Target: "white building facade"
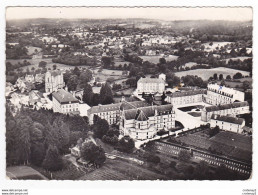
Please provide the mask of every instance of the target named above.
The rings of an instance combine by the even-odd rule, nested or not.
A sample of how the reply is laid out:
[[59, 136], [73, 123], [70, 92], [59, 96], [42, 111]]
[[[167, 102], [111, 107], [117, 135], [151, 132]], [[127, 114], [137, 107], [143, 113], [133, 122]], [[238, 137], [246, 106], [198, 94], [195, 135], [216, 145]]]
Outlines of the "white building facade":
[[193, 90], [182, 92], [175, 92], [166, 96], [165, 102], [166, 100], [169, 104], [170, 103], [173, 105], [183, 105], [193, 103], [203, 102], [206, 94], [207, 92], [207, 90], [203, 89], [196, 89], [198, 90]]
[[206, 103], [214, 105], [220, 105], [234, 103], [232, 102], [238, 101], [243, 102], [245, 97], [244, 92], [239, 91], [232, 88], [230, 88], [223, 86], [218, 85], [217, 83], [213, 84], [209, 83], [207, 89], [207, 94]]
[[166, 78], [164, 74], [162, 74], [158, 77], [160, 78], [140, 78], [137, 83], [137, 88], [136, 90], [138, 94], [144, 94], [142, 93], [149, 94], [153, 94], [158, 93], [162, 94], [165, 90], [166, 82], [165, 83]]
[[63, 78], [63, 73], [61, 71], [57, 70], [58, 71], [48, 71], [45, 75], [45, 89], [46, 93], [51, 93], [63, 88], [65, 85]]
[[236, 102], [231, 104], [227, 104], [218, 106], [214, 106], [204, 107], [202, 110], [201, 116], [201, 120], [206, 122], [209, 121], [210, 121], [211, 117], [213, 114], [218, 115], [226, 116], [228, 115], [236, 117], [235, 116], [237, 115], [250, 113], [250, 110], [249, 105], [247, 101], [243, 102]]
[[164, 105], [160, 106], [151, 106], [142, 108], [127, 110], [122, 112], [120, 119], [119, 127], [120, 131], [120, 134], [124, 136], [129, 136], [135, 140], [144, 140], [153, 138], [157, 133], [158, 131], [163, 130], [167, 131], [170, 129], [175, 128], [175, 113], [172, 105]]
[[53, 102], [53, 111], [65, 114], [79, 114], [79, 102], [72, 94], [68, 92], [63, 89], [61, 89], [52, 94]]
[[243, 129], [243, 128], [245, 125], [245, 120], [241, 118], [231, 117], [228, 116], [212, 115], [211, 119], [210, 124], [211, 127], [215, 127], [217, 126], [221, 129], [226, 131], [230, 131], [236, 133], [242, 133]]

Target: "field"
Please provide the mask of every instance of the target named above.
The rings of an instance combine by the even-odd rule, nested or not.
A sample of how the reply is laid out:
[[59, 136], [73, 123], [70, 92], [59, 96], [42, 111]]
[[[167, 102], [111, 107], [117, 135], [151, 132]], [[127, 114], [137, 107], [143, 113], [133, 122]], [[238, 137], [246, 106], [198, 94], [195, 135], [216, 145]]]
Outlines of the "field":
[[[47, 68], [53, 69], [53, 65], [55, 64], [57, 67], [57, 69], [73, 69], [75, 66], [66, 65], [58, 63], [53, 63], [52, 60], [53, 59], [47, 58], [45, 59], [27, 59], [27, 61], [31, 63], [31, 65], [23, 67], [20, 68], [24, 71], [26, 71], [28, 67], [30, 71], [33, 66], [36, 69], [38, 69], [38, 66], [39, 62], [43, 61], [47, 62], [46, 68], [49, 69]], [[18, 62], [23, 63], [24, 60], [14, 60], [10, 59], [12, 60], [6, 60], [6, 62], [10, 62], [12, 64], [17, 64]], [[89, 66], [79, 66], [78, 67], [86, 68]]]
[[225, 60], [227, 64], [229, 60], [237, 61], [236, 60], [244, 61], [244, 60], [252, 58], [252, 57], [243, 56], [241, 57], [230, 58]]
[[125, 160], [116, 159], [112, 160], [111, 159], [107, 159], [104, 165], [100, 168], [94, 171], [79, 178], [79, 180], [152, 180], [163, 179], [167, 179], [166, 177], [150, 170], [149, 170], [142, 165], [138, 165], [138, 164], [132, 162], [128, 162]]
[[34, 169], [30, 167], [26, 166], [15, 166], [11, 167], [7, 167], [6, 170], [6, 174], [8, 178], [13, 179], [23, 179], [40, 180], [48, 180], [47, 178], [40, 173]]
[[28, 50], [28, 53], [26, 54], [31, 55], [34, 53], [35, 53], [35, 49], [37, 49], [39, 53], [40, 52], [41, 52], [42, 49], [38, 47], [29, 46], [25, 48], [29, 49]]
[[210, 138], [208, 138], [206, 133], [204, 132], [200, 132], [189, 134], [187, 134], [178, 138], [175, 138], [186, 144], [190, 146], [192, 146], [203, 149], [208, 150], [209, 148], [216, 151], [216, 152], [220, 152], [225, 155], [233, 157], [233, 158], [242, 160], [251, 161], [252, 157], [252, 138], [243, 135], [230, 132], [226, 131], [220, 131], [218, 134]]
[[[142, 59], [144, 60], [142, 61], [148, 61], [155, 64], [159, 63], [159, 59], [163, 57], [160, 55], [156, 56], [138, 56]], [[165, 57], [166, 61], [173, 61], [177, 60], [178, 56], [172, 55], [167, 56], [169, 57]]]
[[175, 75], [180, 77], [190, 75], [197, 75], [197, 76], [202, 78], [204, 80], [208, 80], [211, 76], [212, 78], [214, 74], [217, 73], [217, 75], [222, 74], [225, 79], [228, 74], [229, 76], [230, 74], [231, 78], [238, 72], [239, 72], [244, 76], [249, 76], [250, 73], [246, 71], [239, 70], [233, 69], [222, 67], [217, 67], [219, 68], [205, 69], [199, 69], [184, 71], [180, 72], [176, 72]]
[[220, 47], [219, 48], [226, 45], [231, 44], [231, 42], [211, 42], [214, 44], [212, 46], [208, 45], [211, 43], [210, 42], [202, 44], [202, 45], [206, 47], [205, 48], [204, 50], [208, 52], [212, 51], [216, 49], [216, 47]]

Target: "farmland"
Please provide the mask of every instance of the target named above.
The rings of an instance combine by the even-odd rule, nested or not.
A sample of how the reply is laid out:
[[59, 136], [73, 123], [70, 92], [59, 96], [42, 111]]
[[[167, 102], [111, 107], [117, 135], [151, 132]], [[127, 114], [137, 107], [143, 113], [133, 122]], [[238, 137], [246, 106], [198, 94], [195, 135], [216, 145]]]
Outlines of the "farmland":
[[28, 179], [39, 180], [43, 180], [47, 179], [47, 178], [37, 171], [30, 167], [26, 166], [16, 166], [12, 167], [8, 167], [6, 170], [7, 177], [8, 177], [12, 179]]
[[239, 72], [244, 76], [249, 76], [250, 73], [246, 71], [238, 70], [222, 67], [217, 67], [219, 68], [205, 69], [199, 69], [184, 71], [180, 72], [176, 72], [175, 75], [180, 77], [190, 75], [197, 75], [203, 79], [203, 80], [207, 80], [211, 77], [216, 73], [219, 75], [220, 74], [222, 74], [225, 79], [228, 74], [229, 76], [230, 74], [231, 78], [238, 72]]
[[204, 50], [208, 52], [212, 51], [216, 49], [217, 47], [221, 48], [219, 47], [224, 47], [226, 45], [231, 44], [231, 42], [212, 42], [212, 44], [211, 46], [209, 41], [208, 43], [201, 44], [206, 48]]
[[252, 155], [252, 139], [253, 138], [242, 135], [230, 132], [225, 131], [221, 131], [216, 135], [210, 138], [209, 138], [205, 132], [207, 130], [203, 130], [205, 131], [202, 131], [190, 134], [187, 134], [176, 139], [179, 141], [189, 146], [192, 146], [201, 149], [208, 150], [212, 150], [223, 154], [235, 158], [242, 160], [251, 161]]
[[79, 180], [152, 180], [163, 179], [167, 179], [166, 177], [150, 170], [149, 170], [142, 165], [139, 165], [133, 162], [127, 162], [126, 160], [116, 159], [113, 160], [107, 159], [104, 165], [100, 168], [94, 171], [79, 178]]
[[[52, 69], [54, 64], [57, 66], [57, 69], [71, 69], [72, 67], [72, 69], [76, 66], [71, 66], [58, 63], [54, 63], [53, 64], [52, 59], [49, 58], [45, 59], [26, 59], [28, 60], [26, 61], [31, 63], [31, 65], [25, 66], [20, 68], [25, 72], [28, 67], [30, 71], [33, 66], [36, 70], [38, 67], [39, 62], [43, 61], [47, 62], [46, 68], [48, 69], [48, 68]], [[23, 63], [24, 60], [14, 60], [10, 59], [12, 60], [6, 60], [6, 62], [10, 62], [12, 64]], [[87, 66], [77, 66], [80, 67], [87, 68]]]

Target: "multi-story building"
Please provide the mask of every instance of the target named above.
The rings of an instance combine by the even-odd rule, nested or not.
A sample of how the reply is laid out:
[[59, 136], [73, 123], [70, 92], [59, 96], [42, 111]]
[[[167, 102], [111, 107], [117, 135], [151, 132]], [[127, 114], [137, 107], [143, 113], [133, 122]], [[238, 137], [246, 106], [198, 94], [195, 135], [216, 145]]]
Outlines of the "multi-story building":
[[52, 94], [53, 104], [53, 111], [65, 114], [79, 114], [79, 100], [75, 98], [72, 94], [68, 92], [63, 89], [61, 89]]
[[123, 110], [121, 114], [120, 121], [120, 134], [124, 136], [129, 136], [134, 139], [137, 140], [144, 140], [152, 138], [156, 135], [159, 130], [163, 130], [167, 131], [170, 129], [175, 127], [175, 113], [171, 104], [168, 105], [154, 106], [152, 106], [127, 110]]
[[137, 88], [136, 90], [138, 94], [144, 94], [142, 93], [149, 94], [153, 94], [158, 93], [162, 94], [165, 90], [166, 82], [165, 83], [166, 78], [164, 74], [162, 74], [158, 76], [160, 77], [158, 78], [140, 78], [137, 83]]
[[57, 91], [58, 89], [62, 89], [65, 85], [63, 78], [63, 74], [60, 70], [56, 70], [54, 71], [48, 71], [45, 75], [45, 90], [47, 93], [51, 93]]
[[91, 107], [88, 111], [88, 116], [90, 125], [91, 124], [93, 124], [93, 119], [95, 114], [96, 115], [103, 119], [107, 120], [107, 121], [110, 125], [113, 124], [117, 123], [119, 120], [122, 109], [123, 110], [133, 109], [147, 106], [149, 105], [147, 102], [141, 101], [128, 102], [123, 99], [125, 98], [122, 98], [122, 100], [120, 103], [104, 105], [100, 105]]
[[212, 128], [217, 126], [221, 129], [223, 130], [230, 131], [237, 133], [242, 133], [243, 129], [243, 128], [245, 125], [245, 120], [241, 118], [232, 117], [228, 116], [224, 116], [216, 115], [213, 114], [211, 118], [210, 124]]
[[206, 102], [213, 105], [220, 105], [232, 103], [238, 101], [243, 102], [245, 97], [244, 92], [239, 91], [232, 88], [224, 87], [226, 86], [221, 86], [216, 83], [215, 84], [209, 83], [207, 89], [207, 95]]
[[182, 105], [192, 103], [203, 102], [205, 97], [204, 98], [205, 94], [206, 96], [207, 90], [203, 89], [199, 89], [195, 90], [191, 90], [182, 92], [175, 92], [171, 94], [167, 95], [166, 99], [165, 100], [173, 105]]
[[214, 106], [204, 107], [202, 110], [201, 116], [201, 120], [206, 122], [209, 121], [210, 121], [211, 117], [213, 114], [225, 116], [229, 115], [231, 116], [235, 116], [241, 114], [245, 114], [250, 112], [249, 105], [247, 101], [243, 102], [237, 102], [229, 104], [220, 105], [218, 106]]

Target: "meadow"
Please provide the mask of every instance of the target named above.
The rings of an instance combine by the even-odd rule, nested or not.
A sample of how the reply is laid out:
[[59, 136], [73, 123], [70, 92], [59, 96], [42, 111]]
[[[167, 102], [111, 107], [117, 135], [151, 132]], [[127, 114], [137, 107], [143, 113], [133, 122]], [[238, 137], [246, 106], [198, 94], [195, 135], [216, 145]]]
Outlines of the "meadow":
[[[157, 56], [138, 56], [142, 59], [144, 60], [142, 61], [148, 61], [155, 64], [159, 63], [159, 59], [164, 57], [160, 55], [155, 55]], [[172, 55], [168, 55], [170, 56], [165, 57], [166, 61], [173, 61], [177, 60], [178, 56]]]
[[231, 78], [238, 72], [239, 72], [244, 76], [249, 76], [250, 73], [246, 71], [239, 70], [222, 67], [217, 67], [219, 68], [205, 69], [198, 69], [185, 71], [177, 72], [176, 71], [175, 75], [180, 77], [190, 75], [197, 75], [197, 76], [202, 78], [204, 80], [208, 80], [211, 76], [212, 78], [214, 74], [217, 73], [218, 77], [221, 73], [225, 79], [228, 74], [229, 76], [230, 74]]

